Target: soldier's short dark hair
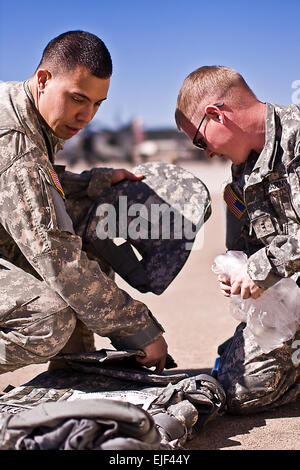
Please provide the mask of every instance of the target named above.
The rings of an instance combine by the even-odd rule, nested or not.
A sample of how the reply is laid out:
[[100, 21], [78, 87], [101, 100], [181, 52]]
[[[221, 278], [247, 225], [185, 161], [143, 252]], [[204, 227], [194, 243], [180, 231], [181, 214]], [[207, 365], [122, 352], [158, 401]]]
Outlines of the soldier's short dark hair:
[[37, 70], [43, 66], [51, 66], [53, 72], [68, 71], [74, 70], [78, 66], [84, 66], [95, 76], [99, 78], [106, 79], [112, 75], [112, 62], [110, 54], [104, 42], [98, 37], [91, 33], [79, 30], [64, 32], [50, 41], [45, 48], [43, 52], [42, 58], [37, 68]]

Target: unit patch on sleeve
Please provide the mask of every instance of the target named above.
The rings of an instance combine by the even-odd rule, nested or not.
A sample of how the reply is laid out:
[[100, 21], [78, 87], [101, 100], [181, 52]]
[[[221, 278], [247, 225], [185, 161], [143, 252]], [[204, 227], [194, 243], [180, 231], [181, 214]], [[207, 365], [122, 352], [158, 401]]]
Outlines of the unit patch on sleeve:
[[223, 194], [223, 198], [226, 203], [228, 207], [235, 216], [240, 219], [246, 211], [246, 206], [244, 202], [236, 195], [232, 188], [230, 184], [228, 184], [225, 189]]

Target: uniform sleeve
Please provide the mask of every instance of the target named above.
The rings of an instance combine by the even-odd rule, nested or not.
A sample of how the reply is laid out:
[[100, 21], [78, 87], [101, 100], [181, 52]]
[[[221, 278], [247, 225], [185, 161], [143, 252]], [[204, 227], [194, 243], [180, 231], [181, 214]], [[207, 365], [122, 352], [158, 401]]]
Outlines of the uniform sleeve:
[[300, 273], [300, 158], [299, 154], [289, 169], [288, 182], [289, 189], [284, 197], [279, 194], [277, 204], [281, 205], [282, 216], [287, 234], [282, 233], [274, 236], [269, 244], [249, 257], [248, 262], [248, 273], [252, 280], [260, 287], [266, 289], [273, 285], [281, 279], [290, 277], [296, 273]]
[[110, 188], [112, 184], [112, 178], [113, 168], [94, 168], [83, 172], [79, 174], [74, 173], [69, 171], [65, 171], [63, 167], [57, 165], [53, 168], [57, 171], [61, 183], [64, 189], [66, 196], [76, 196], [77, 192], [80, 196], [85, 195], [94, 200], [98, 199], [102, 192], [103, 192]]
[[[39, 164], [38, 155], [29, 154], [16, 161], [0, 177], [1, 223], [17, 244], [27, 259], [48, 285], [60, 295], [89, 329], [102, 336], [108, 336], [115, 348], [141, 348], [152, 342], [162, 334], [163, 330], [144, 304], [133, 299], [104, 274], [96, 262], [89, 260], [82, 248], [81, 238], [75, 235], [71, 221], [64, 207], [63, 199], [52, 183], [45, 166]], [[98, 185], [100, 171], [96, 171], [89, 179], [88, 190], [94, 191], [94, 185]]]

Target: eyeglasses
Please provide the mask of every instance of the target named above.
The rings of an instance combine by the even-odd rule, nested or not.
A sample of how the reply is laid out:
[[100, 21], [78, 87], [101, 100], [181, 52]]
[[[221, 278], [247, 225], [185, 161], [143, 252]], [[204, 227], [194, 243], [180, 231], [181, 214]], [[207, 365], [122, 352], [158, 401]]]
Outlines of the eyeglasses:
[[[207, 146], [207, 145], [203, 138], [199, 138], [197, 141], [197, 137], [200, 129], [203, 122], [206, 117], [206, 113], [205, 112], [202, 118], [196, 132], [192, 142], [194, 146], [195, 146], [201, 150], [206, 150]], [[224, 102], [220, 102], [215, 104], [213, 106], [220, 107], [224, 105]]]

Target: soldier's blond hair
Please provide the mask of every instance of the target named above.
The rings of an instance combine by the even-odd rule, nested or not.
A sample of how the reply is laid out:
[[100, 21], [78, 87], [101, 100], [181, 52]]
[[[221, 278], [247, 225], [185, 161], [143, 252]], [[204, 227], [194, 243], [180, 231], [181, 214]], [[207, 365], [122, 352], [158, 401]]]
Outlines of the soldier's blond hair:
[[179, 129], [182, 116], [190, 120], [198, 108], [204, 108], [208, 104], [216, 103], [221, 101], [225, 101], [230, 104], [241, 105], [241, 92], [252, 98], [256, 98], [254, 94], [242, 76], [233, 69], [223, 66], [204, 66], [195, 70], [187, 76], [182, 85], [178, 95], [175, 117], [175, 119]]

